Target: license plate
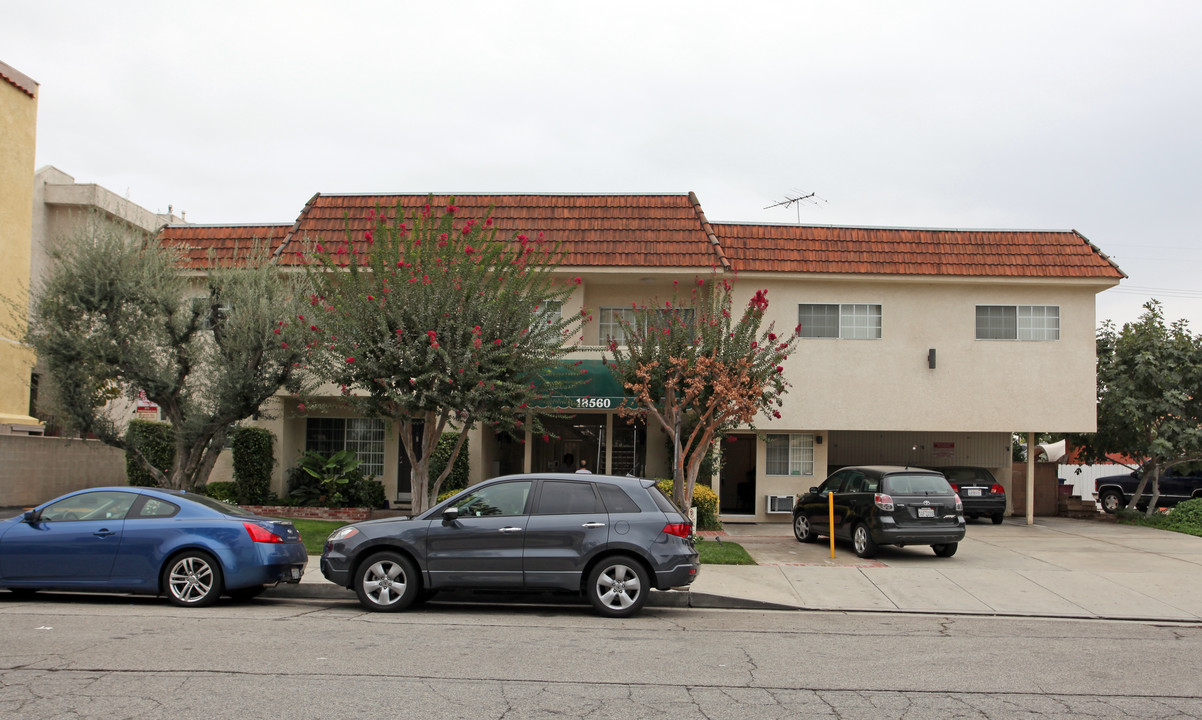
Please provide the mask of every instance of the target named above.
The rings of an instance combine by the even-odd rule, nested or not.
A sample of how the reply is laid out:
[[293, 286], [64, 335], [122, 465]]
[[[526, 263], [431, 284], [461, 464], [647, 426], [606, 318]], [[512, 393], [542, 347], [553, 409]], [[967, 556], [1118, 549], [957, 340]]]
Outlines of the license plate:
[[291, 578], [298, 581], [301, 577], [301, 569], [297, 567], [293, 567], [291, 570]]
[[935, 508], [925, 507], [921, 507], [917, 509], [917, 517], [922, 518], [932, 518], [936, 517], [936, 512]]
[[967, 496], [972, 497], [978, 497], [982, 496], [982, 489], [967, 489]]

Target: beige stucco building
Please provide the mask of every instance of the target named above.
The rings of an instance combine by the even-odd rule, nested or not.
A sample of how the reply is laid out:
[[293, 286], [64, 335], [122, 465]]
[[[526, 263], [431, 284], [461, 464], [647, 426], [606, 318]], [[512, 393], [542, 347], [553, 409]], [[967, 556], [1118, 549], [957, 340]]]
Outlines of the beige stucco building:
[[38, 84], [17, 70], [0, 61], [0, 257], [4, 257], [5, 269], [0, 275], [0, 299], [7, 299], [15, 305], [0, 302], [0, 434], [40, 432], [40, 424], [30, 413], [30, 386], [34, 355], [20, 342], [26, 326], [30, 277], [32, 217], [32, 183], [35, 161]]
[[[1124, 275], [1102, 252], [1076, 231], [977, 231], [710, 223], [694, 194], [671, 195], [456, 195], [461, 217], [483, 217], [489, 208], [501, 231], [541, 232], [565, 245], [560, 275], [581, 281], [560, 312], [586, 311], [595, 318], [573, 342], [570, 360], [584, 360], [594, 382], [560, 404], [547, 442], [529, 436], [518, 441], [477, 429], [470, 435], [472, 482], [507, 473], [558, 469], [568, 455], [604, 472], [670, 477], [667, 444], [658, 427], [631, 426], [616, 413], [622, 391], [613, 388], [601, 363], [607, 341], [631, 306], [672, 296], [674, 285], [715, 274], [737, 278], [737, 302], [746, 302], [758, 289], [769, 292], [768, 319], [786, 333], [801, 324], [804, 337], [784, 368], [791, 387], [779, 419], [762, 418], [756, 429], [731, 432], [721, 443], [725, 463], [714, 482], [724, 520], [788, 520], [791, 497], [819, 483], [833, 467], [852, 464], [907, 463], [929, 467], [972, 465], [987, 467], [1010, 488], [1012, 431], [1085, 432], [1095, 430], [1095, 294], [1118, 283]], [[394, 426], [347, 411], [301, 412], [295, 398], [280, 396], [273, 402], [273, 419], [260, 421], [278, 437], [275, 491], [285, 493], [285, 474], [304, 450], [356, 449], [367, 470], [383, 481], [388, 498], [402, 505], [408, 501], [407, 464]], [[277, 251], [282, 268], [293, 267], [304, 241], [361, 235], [371, 208], [424, 205], [425, 195], [318, 195], [311, 199], [294, 223], [269, 226], [181, 226], [164, 228], [164, 238], [191, 247], [196, 270], [202, 271], [207, 252], [226, 252], [249, 236], [283, 238]]]

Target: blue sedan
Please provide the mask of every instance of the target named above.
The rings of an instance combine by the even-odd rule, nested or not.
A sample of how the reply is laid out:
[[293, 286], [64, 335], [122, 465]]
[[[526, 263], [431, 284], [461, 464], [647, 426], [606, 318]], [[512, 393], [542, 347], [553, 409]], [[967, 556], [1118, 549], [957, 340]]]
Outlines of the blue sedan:
[[73, 492], [0, 523], [0, 587], [21, 595], [41, 590], [112, 592], [163, 595], [177, 605], [189, 607], [211, 606], [223, 593], [239, 600], [257, 596], [268, 585], [299, 582], [308, 558], [299, 534], [291, 522], [268, 519], [201, 495], [137, 487], [107, 487]]

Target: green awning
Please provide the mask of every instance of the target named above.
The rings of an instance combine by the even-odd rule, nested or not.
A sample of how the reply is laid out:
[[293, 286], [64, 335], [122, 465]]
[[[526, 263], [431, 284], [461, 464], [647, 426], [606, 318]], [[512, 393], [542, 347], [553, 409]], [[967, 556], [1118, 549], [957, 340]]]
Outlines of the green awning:
[[581, 409], [615, 409], [626, 403], [633, 402], [602, 360], [592, 359], [588, 360], [561, 360], [561, 367], [551, 372], [549, 380], [555, 385], [550, 396], [539, 405], [546, 407]]

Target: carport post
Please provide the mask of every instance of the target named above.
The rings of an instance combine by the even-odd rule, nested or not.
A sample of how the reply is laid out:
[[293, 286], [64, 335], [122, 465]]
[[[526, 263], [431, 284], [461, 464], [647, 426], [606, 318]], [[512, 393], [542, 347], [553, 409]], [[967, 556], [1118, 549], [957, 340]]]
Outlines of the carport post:
[[1026, 519], [1027, 525], [1033, 525], [1034, 509], [1034, 498], [1035, 456], [1036, 452], [1035, 445], [1035, 432], [1028, 432], [1027, 437], [1026, 493]]

